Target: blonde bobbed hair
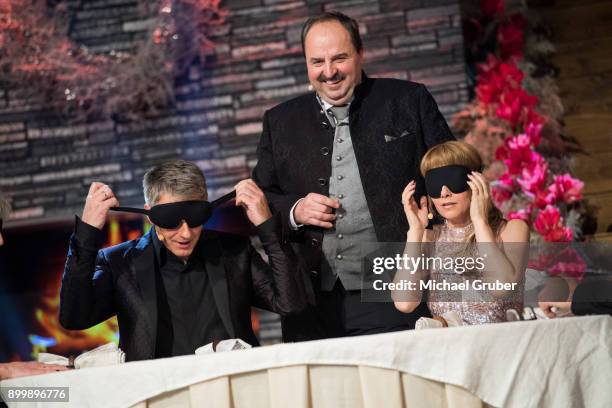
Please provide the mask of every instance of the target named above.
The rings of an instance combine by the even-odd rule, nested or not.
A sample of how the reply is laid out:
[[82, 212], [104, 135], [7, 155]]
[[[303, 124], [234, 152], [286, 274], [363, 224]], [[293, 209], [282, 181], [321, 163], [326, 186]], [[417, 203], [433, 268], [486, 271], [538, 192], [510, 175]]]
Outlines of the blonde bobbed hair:
[[[420, 164], [420, 171], [424, 178], [428, 171], [437, 168], [452, 165], [462, 165], [473, 171], [481, 172], [483, 169], [483, 163], [480, 154], [473, 145], [460, 141], [449, 141], [436, 145], [429, 149], [423, 157]], [[502, 213], [495, 205], [491, 205], [488, 215], [488, 222], [491, 228], [496, 235], [500, 233], [505, 221]], [[429, 205], [431, 210], [436, 216], [440, 217], [429, 197], [428, 196]], [[472, 233], [467, 240], [469, 242], [474, 242], [476, 237]]]

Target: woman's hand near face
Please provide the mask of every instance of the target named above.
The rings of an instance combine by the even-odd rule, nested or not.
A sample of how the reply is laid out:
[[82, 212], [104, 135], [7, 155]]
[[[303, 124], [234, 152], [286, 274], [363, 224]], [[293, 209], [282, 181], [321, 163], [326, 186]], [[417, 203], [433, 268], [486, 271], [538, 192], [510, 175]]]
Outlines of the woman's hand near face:
[[417, 231], [421, 231], [425, 229], [428, 223], [428, 217], [427, 196], [422, 196], [420, 200], [420, 209], [417, 204], [414, 195], [416, 188], [416, 182], [413, 180], [406, 186], [402, 194], [402, 202], [404, 210], [410, 229], [416, 229]]
[[489, 185], [489, 183], [481, 173], [477, 172], [473, 172], [468, 175], [469, 180], [467, 182], [471, 189], [470, 216], [471, 219], [474, 224], [488, 224], [488, 214], [489, 210], [493, 204], [491, 200]]

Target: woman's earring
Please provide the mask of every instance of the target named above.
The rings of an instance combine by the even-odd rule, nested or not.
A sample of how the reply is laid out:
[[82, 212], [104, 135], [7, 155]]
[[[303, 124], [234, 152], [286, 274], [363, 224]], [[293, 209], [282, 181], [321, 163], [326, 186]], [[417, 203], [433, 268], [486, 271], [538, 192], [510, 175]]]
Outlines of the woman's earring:
[[427, 217], [430, 221], [431, 220], [435, 217], [434, 216], [431, 209], [432, 203], [430, 198], [429, 197], [427, 198], [428, 204], [428, 212]]
[[432, 211], [428, 212], [427, 218], [430, 220], [432, 220], [434, 217], [432, 212], [430, 212]]

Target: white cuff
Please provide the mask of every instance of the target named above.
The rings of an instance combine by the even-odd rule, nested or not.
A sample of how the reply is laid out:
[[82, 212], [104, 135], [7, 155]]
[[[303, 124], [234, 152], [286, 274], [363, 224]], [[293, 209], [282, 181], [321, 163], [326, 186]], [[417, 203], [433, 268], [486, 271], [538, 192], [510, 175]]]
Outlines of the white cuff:
[[297, 200], [295, 204], [292, 207], [289, 214], [290, 224], [292, 228], [292, 229], [297, 230], [305, 224], [297, 224], [294, 217], [294, 211], [298, 203], [304, 199], [302, 198], [298, 200]]

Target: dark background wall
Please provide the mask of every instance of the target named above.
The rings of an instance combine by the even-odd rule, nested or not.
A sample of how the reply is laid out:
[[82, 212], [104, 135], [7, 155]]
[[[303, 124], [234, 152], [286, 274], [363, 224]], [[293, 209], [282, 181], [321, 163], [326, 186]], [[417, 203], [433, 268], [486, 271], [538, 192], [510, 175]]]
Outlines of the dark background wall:
[[574, 156], [574, 169], [577, 176], [585, 182], [584, 195], [588, 201], [598, 207], [597, 212], [598, 229], [592, 239], [599, 241], [612, 242], [612, 49], [612, 0], [590, 0], [578, 2], [569, 0], [556, 0], [549, 4], [542, 6], [537, 10], [551, 30], [553, 42], [557, 51], [552, 62], [559, 68], [560, 72], [557, 82], [565, 109], [565, 131], [577, 139], [587, 153]]
[[[195, 66], [176, 85], [177, 106], [161, 115], [130, 124], [117, 124], [110, 120], [82, 125], [67, 125], [49, 116], [34, 103], [22, 98], [18, 91], [0, 91], [0, 190], [11, 198], [15, 212], [10, 226], [68, 219], [80, 210], [89, 185], [94, 179], [110, 184], [124, 205], [142, 205], [141, 178], [146, 169], [163, 160], [179, 157], [196, 161], [206, 174], [212, 199], [230, 189], [237, 180], [248, 177], [256, 161], [255, 152], [260, 133], [262, 112], [278, 103], [308, 91], [306, 72], [300, 48], [300, 28], [307, 17], [331, 9], [341, 10], [360, 21], [366, 52], [366, 71], [369, 75], [409, 79], [427, 84], [447, 119], [467, 100], [459, 6], [457, 0], [356, 0], [333, 2], [317, 0], [227, 0], [220, 4], [230, 12], [224, 25], [215, 28], [212, 39], [216, 46], [208, 57], [204, 69]], [[98, 51], [129, 48], [143, 28], [136, 2], [128, 0], [70, 0], [73, 17], [71, 38]]]

